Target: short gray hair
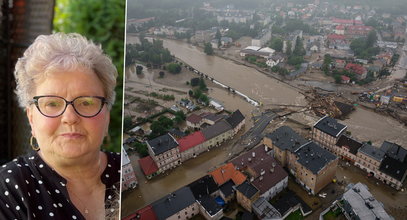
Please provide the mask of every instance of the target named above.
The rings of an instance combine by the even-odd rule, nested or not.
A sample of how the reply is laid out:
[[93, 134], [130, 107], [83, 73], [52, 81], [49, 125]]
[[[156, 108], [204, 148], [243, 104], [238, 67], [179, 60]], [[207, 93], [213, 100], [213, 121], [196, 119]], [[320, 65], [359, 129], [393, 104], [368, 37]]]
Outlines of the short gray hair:
[[41, 35], [36, 38], [32, 45], [29, 46], [22, 57], [18, 59], [14, 72], [17, 84], [16, 91], [20, 106], [24, 108], [29, 106], [37, 81], [42, 78], [48, 73], [58, 70], [62, 70], [66, 71], [73, 70], [79, 67], [84, 67], [93, 70], [103, 85], [103, 89], [108, 103], [108, 108], [111, 109], [115, 99], [115, 93], [114, 89], [116, 85], [117, 70], [108, 56], [103, 53], [101, 46], [95, 44], [79, 34], [75, 33], [66, 34], [62, 33], [56, 33], [49, 35]]

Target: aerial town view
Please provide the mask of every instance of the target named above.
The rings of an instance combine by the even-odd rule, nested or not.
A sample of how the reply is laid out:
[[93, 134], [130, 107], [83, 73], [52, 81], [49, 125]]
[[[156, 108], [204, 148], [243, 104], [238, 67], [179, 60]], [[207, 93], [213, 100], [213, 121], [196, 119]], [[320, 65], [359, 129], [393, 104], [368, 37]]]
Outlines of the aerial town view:
[[407, 5], [405, 0], [203, 0], [127, 0], [127, 7], [122, 180], [121, 215], [123, 219], [203, 219], [405, 219], [407, 215], [407, 98]]

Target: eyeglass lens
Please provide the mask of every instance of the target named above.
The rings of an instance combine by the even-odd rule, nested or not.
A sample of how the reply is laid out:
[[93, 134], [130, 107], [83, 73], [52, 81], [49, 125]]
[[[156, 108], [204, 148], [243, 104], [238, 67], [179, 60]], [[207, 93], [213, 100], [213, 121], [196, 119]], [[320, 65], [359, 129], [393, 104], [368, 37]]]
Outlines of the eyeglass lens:
[[[89, 117], [95, 116], [101, 110], [103, 102], [102, 99], [95, 97], [79, 97], [73, 100], [73, 106], [76, 112], [82, 116]], [[47, 116], [51, 117], [55, 117], [63, 114], [66, 108], [67, 102], [61, 97], [39, 97], [38, 100], [38, 107], [41, 113]]]

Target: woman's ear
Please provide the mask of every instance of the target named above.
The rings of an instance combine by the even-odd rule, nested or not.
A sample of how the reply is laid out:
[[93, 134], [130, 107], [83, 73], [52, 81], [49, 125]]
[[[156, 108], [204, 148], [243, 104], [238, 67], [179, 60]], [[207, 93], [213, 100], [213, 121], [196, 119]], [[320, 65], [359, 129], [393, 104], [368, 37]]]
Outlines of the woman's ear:
[[36, 137], [35, 136], [35, 133], [33, 127], [33, 115], [32, 108], [30, 107], [26, 107], [26, 111], [27, 117], [29, 121], [30, 127], [31, 125], [31, 130], [32, 136]]

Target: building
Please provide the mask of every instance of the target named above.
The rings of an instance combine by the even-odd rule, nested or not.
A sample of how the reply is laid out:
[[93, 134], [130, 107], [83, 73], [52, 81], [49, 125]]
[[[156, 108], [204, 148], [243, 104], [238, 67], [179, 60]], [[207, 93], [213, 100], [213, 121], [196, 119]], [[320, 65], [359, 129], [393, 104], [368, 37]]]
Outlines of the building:
[[277, 194], [287, 187], [288, 183], [288, 175], [282, 167], [277, 162], [270, 153], [269, 148], [263, 145], [261, 145], [243, 154], [236, 158], [231, 161], [239, 171], [245, 172], [248, 176], [252, 185], [256, 187], [259, 191], [259, 195], [267, 200], [271, 199]]
[[122, 219], [125, 220], [157, 220], [157, 216], [156, 216], [154, 211], [151, 205], [149, 205], [145, 207], [136, 211], [135, 213], [124, 218]]
[[345, 70], [347, 70], [355, 74], [357, 79], [360, 80], [362, 80], [366, 78], [367, 74], [367, 70], [363, 65], [359, 64], [348, 63], [345, 67]]
[[122, 186], [121, 190], [124, 191], [135, 188], [137, 185], [137, 179], [133, 169], [132, 165], [125, 149], [123, 147], [122, 150]]
[[382, 203], [375, 199], [368, 189], [367, 186], [361, 183], [354, 184], [356, 185], [350, 184], [347, 187], [347, 191], [344, 193], [341, 201], [343, 201], [343, 206], [341, 207], [345, 216], [348, 220], [355, 219], [388, 219], [390, 220], [395, 219], [385, 211]]
[[239, 185], [245, 181], [246, 180], [246, 176], [244, 175], [238, 170], [236, 168], [232, 163], [228, 163], [216, 169], [209, 173], [213, 178], [216, 183], [220, 186], [229, 181], [230, 180], [232, 180], [235, 185]]
[[205, 217], [205, 219], [211, 220], [214, 219], [220, 219], [223, 215], [223, 211], [222, 206], [217, 203], [215, 197], [219, 196], [219, 189], [217, 185], [213, 179], [210, 175], [205, 175], [207, 176], [202, 177], [188, 185], [187, 185], [191, 190], [194, 196], [198, 203], [200, 210], [201, 215]]
[[217, 146], [218, 146], [225, 141], [231, 138], [233, 134], [233, 130], [229, 124], [224, 120], [222, 120], [212, 125], [207, 127], [201, 130], [204, 136], [206, 141], [205, 144], [206, 147], [211, 148]]
[[350, 77], [343, 75], [341, 75], [341, 82], [342, 84], [346, 84], [350, 83]]
[[200, 128], [203, 123], [202, 118], [201, 116], [197, 115], [194, 113], [190, 114], [186, 119], [186, 123], [188, 127], [195, 128]]
[[346, 27], [345, 34], [348, 38], [354, 38], [367, 37], [369, 33], [370, 32], [374, 29], [370, 26], [357, 25], [353, 25], [351, 26]]
[[251, 44], [252, 46], [256, 46], [261, 47], [271, 40], [271, 30], [267, 29], [263, 29], [258, 36], [252, 39], [252, 43]]
[[281, 215], [265, 198], [261, 197], [258, 198], [252, 205], [252, 209], [258, 218], [259, 219], [278, 220], [282, 219]]
[[280, 162], [282, 166], [287, 166], [288, 161], [287, 160], [288, 156], [288, 152], [294, 152], [302, 146], [308, 142], [308, 141], [294, 131], [288, 126], [283, 126], [268, 134], [264, 137], [263, 142], [266, 146], [272, 150], [274, 157]]
[[399, 190], [400, 190], [406, 178], [407, 174], [407, 150], [397, 144], [385, 141], [384, 141], [380, 149], [386, 153], [380, 165], [378, 175], [378, 179], [382, 180], [385, 183]]
[[237, 134], [240, 129], [245, 125], [245, 118], [241, 112], [239, 111], [241, 110], [236, 110], [236, 111], [232, 113], [229, 117], [226, 118], [226, 121], [229, 123], [233, 130], [233, 135]]
[[158, 168], [156, 163], [155, 162], [150, 155], [146, 157], [142, 158], [138, 161], [141, 168], [141, 169], [148, 180], [155, 176], [159, 174], [160, 174], [159, 168]]
[[178, 143], [169, 133], [164, 135], [160, 136], [146, 142], [147, 144], [149, 154], [156, 164], [158, 168], [160, 173], [164, 172], [169, 169], [173, 168], [177, 166], [181, 163], [181, 157], [179, 152]]
[[252, 212], [252, 206], [255, 201], [259, 198], [259, 190], [250, 183], [247, 181], [244, 182], [236, 187], [236, 196], [238, 204], [239, 204], [248, 211], [251, 212]]
[[181, 155], [181, 160], [182, 162], [192, 158], [194, 158], [203, 152], [207, 150], [208, 150], [208, 148], [204, 146], [205, 138], [202, 132], [201, 131], [197, 131], [185, 137], [184, 137], [177, 140], [179, 145], [179, 151]]
[[265, 59], [266, 59], [270, 58], [274, 53], [276, 51], [270, 48], [263, 48], [256, 46], [249, 46], [241, 50], [240, 51], [240, 56], [244, 57], [248, 55], [259, 57]]
[[380, 149], [373, 146], [367, 143], [364, 143], [359, 149], [357, 153], [357, 159], [355, 162], [355, 166], [360, 167], [358, 168], [362, 169], [371, 175], [376, 176], [377, 173], [380, 165], [384, 157], [384, 152]]
[[333, 154], [314, 143], [315, 142], [310, 142], [296, 150], [294, 154], [289, 155], [290, 164], [295, 164], [291, 167], [288, 167], [290, 172], [295, 176], [297, 181], [309, 192], [314, 195], [318, 193], [322, 189], [330, 183], [331, 183], [335, 176], [338, 163], [338, 158]]
[[345, 135], [341, 135], [337, 143], [336, 142], [336, 147], [334, 151], [333, 152], [338, 156], [345, 160], [350, 161], [353, 165], [357, 158], [357, 153], [359, 149], [362, 145], [363, 144], [357, 141], [352, 138]]
[[189, 187], [183, 187], [152, 203], [152, 206], [158, 220], [174, 219], [178, 219], [185, 220], [191, 218], [199, 213], [199, 207], [192, 192]]
[[200, 114], [200, 118], [201, 116], [202, 118], [203, 123], [205, 123], [209, 125], [213, 125], [224, 118], [224, 115], [215, 114], [213, 113], [208, 112]]
[[334, 119], [330, 117], [326, 116], [325, 116], [316, 122], [312, 129], [312, 139], [316, 142], [321, 146], [330, 151], [333, 152], [335, 146], [338, 141], [340, 136], [346, 131], [347, 127], [347, 126], [344, 125], [339, 123]]

